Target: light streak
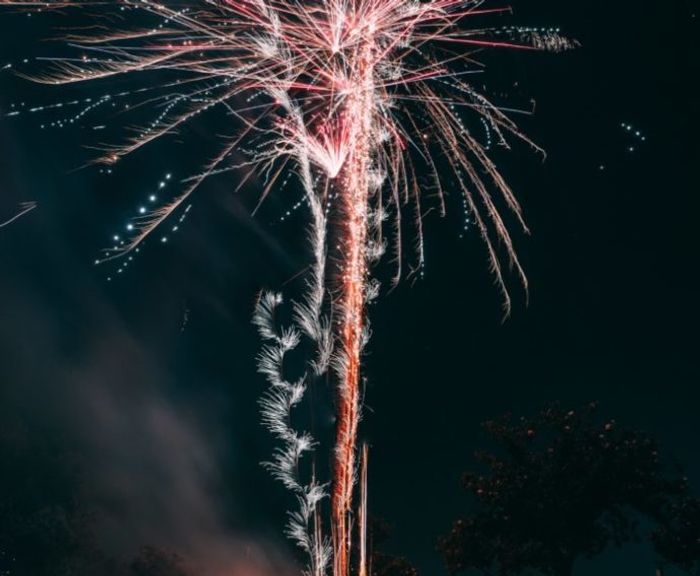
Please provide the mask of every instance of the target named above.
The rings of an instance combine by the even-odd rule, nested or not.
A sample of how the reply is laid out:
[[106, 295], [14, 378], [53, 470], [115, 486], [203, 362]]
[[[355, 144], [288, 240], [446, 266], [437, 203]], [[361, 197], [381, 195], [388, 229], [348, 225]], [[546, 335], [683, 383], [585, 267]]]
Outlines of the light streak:
[[[239, 188], [254, 172], [265, 182], [261, 202], [293, 169], [300, 179], [311, 216], [309, 235], [313, 257], [306, 295], [295, 305], [292, 325], [279, 330], [273, 315], [282, 298], [274, 293], [261, 296], [254, 320], [265, 343], [258, 365], [271, 387], [263, 399], [263, 420], [283, 445], [268, 467], [297, 497], [300, 509], [291, 516], [288, 533], [309, 554], [309, 575], [323, 576], [332, 555], [333, 576], [366, 575], [366, 448], [363, 452], [361, 502], [359, 509], [359, 559], [353, 546], [358, 430], [361, 408], [361, 355], [369, 333], [364, 309], [379, 287], [369, 276], [371, 266], [392, 239], [397, 282], [402, 273], [402, 209], [412, 203], [418, 261], [413, 270], [423, 272], [423, 197], [426, 187], [437, 195], [440, 214], [445, 214], [448, 188], [460, 194], [465, 215], [480, 233], [507, 313], [511, 304], [501, 266], [501, 251], [527, 289], [527, 282], [499, 205], [504, 205], [527, 233], [520, 205], [486, 150], [497, 143], [507, 148], [509, 135], [539, 149], [521, 132], [511, 118], [470, 84], [467, 75], [483, 70], [473, 58], [486, 48], [563, 51], [576, 46], [553, 30], [469, 27], [467, 22], [504, 13], [508, 8], [484, 8], [485, 0], [252, 0], [137, 0], [50, 2], [0, 1], [4, 5], [41, 9], [75, 7], [98, 12], [113, 7], [158, 19], [157, 25], [130, 24], [128, 15], [121, 14], [122, 27], [101, 35], [72, 34], [69, 39], [83, 54], [78, 58], [53, 58], [53, 68], [32, 78], [47, 85], [99, 80], [125, 75], [147, 77], [147, 87], [127, 93], [148, 95], [140, 107], [159, 105], [157, 118], [131, 140], [106, 150], [100, 161], [110, 165], [177, 130], [201, 114], [223, 109], [238, 131], [200, 173], [186, 180], [186, 187], [169, 202], [134, 219], [103, 260], [125, 255], [137, 248], [174, 214], [189, 210], [189, 198], [209, 176], [243, 168], [249, 169]], [[335, 372], [337, 417], [330, 506], [331, 556], [318, 509], [326, 490], [314, 476], [306, 483], [300, 479], [299, 460], [315, 446], [310, 435], [294, 431], [289, 422], [292, 410], [301, 400], [310, 380], [290, 382], [284, 378], [283, 358], [305, 337], [316, 345], [316, 355], [309, 363], [313, 376], [322, 376], [331, 365]], [[77, 121], [104, 104], [115, 105], [112, 97], [106, 96], [93, 100], [68, 103], [79, 111], [57, 125]], [[485, 147], [472, 135], [461, 116], [469, 112], [481, 121], [489, 136]], [[247, 160], [231, 159], [249, 145]]]
[[14, 222], [20, 218], [24, 215], [36, 208], [38, 202], [31, 201], [26, 202], [19, 203], [19, 211], [11, 217], [4, 221], [0, 221], [0, 228], [6, 227]]
[[363, 442], [361, 454], [360, 483], [360, 503], [358, 509], [359, 536], [360, 540], [358, 568], [358, 576], [369, 576], [371, 568], [369, 564], [367, 545], [368, 515], [368, 468], [369, 448], [367, 444]]

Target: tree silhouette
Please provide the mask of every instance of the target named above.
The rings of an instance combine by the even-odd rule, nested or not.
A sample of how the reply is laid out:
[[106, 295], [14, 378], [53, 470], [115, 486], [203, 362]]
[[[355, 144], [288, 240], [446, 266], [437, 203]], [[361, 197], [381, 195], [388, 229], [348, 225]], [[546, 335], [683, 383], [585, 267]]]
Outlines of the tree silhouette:
[[596, 405], [592, 404], [579, 411], [565, 411], [555, 405], [546, 408], [534, 417], [514, 420], [510, 417], [485, 423], [486, 432], [497, 444], [498, 450], [476, 453], [482, 471], [465, 473], [462, 485], [474, 498], [474, 513], [455, 522], [450, 533], [438, 543], [451, 574], [473, 568], [485, 574], [511, 575], [532, 569], [551, 576], [570, 576], [576, 558], [594, 556], [610, 545], [621, 545], [637, 535], [637, 518], [644, 517], [661, 526], [654, 535], [656, 550], [670, 562], [686, 570], [698, 556], [698, 542], [693, 540], [687, 521], [697, 522], [697, 500], [676, 510], [687, 491], [686, 479], [662, 465], [656, 443], [644, 433], [622, 429], [612, 420], [600, 423], [596, 418]]
[[[669, 564], [674, 565], [689, 573], [700, 574], [700, 499], [688, 497], [673, 503], [668, 512], [652, 536], [655, 548], [661, 557]], [[660, 571], [662, 572], [663, 564]]]
[[55, 576], [72, 572], [71, 566], [93, 552], [93, 541], [91, 537], [91, 515], [81, 506], [79, 496], [80, 480], [76, 459], [62, 448], [60, 443], [48, 433], [39, 432], [32, 436], [21, 423], [5, 421], [0, 436], [0, 455], [3, 465], [3, 472], [0, 476], [0, 574], [43, 576]]
[[146, 546], [141, 549], [138, 557], [131, 563], [130, 572], [133, 576], [193, 576], [183, 558], [174, 553], [150, 546]]
[[371, 561], [370, 572], [370, 576], [418, 576], [418, 571], [405, 558], [391, 555], [384, 552], [381, 549], [384, 543], [388, 540], [391, 533], [391, 527], [383, 520], [376, 518], [371, 518], [370, 527]]
[[83, 504], [82, 484], [83, 474], [79, 456], [66, 449], [64, 441], [48, 431], [29, 428], [17, 419], [5, 419], [0, 434], [0, 456], [4, 470], [0, 477], [0, 576], [192, 576], [183, 560], [178, 555], [150, 547], [142, 548], [137, 558], [131, 562], [108, 555], [99, 546], [95, 536], [95, 517]]

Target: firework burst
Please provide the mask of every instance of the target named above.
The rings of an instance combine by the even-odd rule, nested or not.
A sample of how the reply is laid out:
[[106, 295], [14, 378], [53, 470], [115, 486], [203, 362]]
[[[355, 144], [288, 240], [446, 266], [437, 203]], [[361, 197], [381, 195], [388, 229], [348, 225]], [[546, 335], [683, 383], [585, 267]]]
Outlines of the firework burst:
[[[117, 258], [135, 249], [166, 220], [184, 208], [197, 187], [210, 175], [236, 169], [258, 174], [264, 180], [263, 200], [282, 176], [293, 170], [301, 181], [310, 215], [309, 238], [314, 256], [305, 294], [294, 306], [292, 324], [280, 329], [274, 315], [283, 298], [275, 294], [261, 295], [254, 320], [265, 343], [258, 364], [271, 386], [262, 401], [263, 421], [282, 444], [267, 467], [298, 497], [299, 509], [290, 516], [289, 534], [309, 555], [308, 573], [321, 576], [331, 567], [334, 575], [366, 574], [366, 492], [362, 490], [357, 544], [353, 543], [354, 496], [357, 473], [357, 439], [361, 408], [361, 354], [370, 334], [364, 310], [379, 289], [369, 270], [391, 244], [396, 266], [394, 282], [402, 276], [402, 206], [412, 204], [416, 238], [417, 270], [423, 266], [422, 200], [427, 188], [435, 194], [440, 212], [444, 214], [447, 187], [458, 192], [481, 236], [507, 312], [511, 306], [499, 259], [500, 252], [527, 289], [527, 282], [505, 222], [497, 206], [505, 205], [526, 232], [520, 205], [483, 146], [464, 125], [463, 115], [473, 113], [506, 148], [510, 136], [537, 148], [502, 110], [474, 89], [466, 78], [477, 68], [475, 53], [486, 48], [562, 51], [575, 45], [554, 31], [472, 27], [470, 23], [508, 9], [486, 6], [485, 0], [216, 0], [155, 2], [151, 0], [77, 1], [55, 3], [5, 2], [12, 5], [86, 9], [97, 12], [117, 8], [124, 13], [106, 33], [70, 35], [67, 39], [86, 55], [77, 59], [55, 58], [52, 69], [32, 79], [58, 85], [121, 75], [160, 71], [177, 74], [177, 81], [155, 86], [150, 103], [162, 104], [165, 110], [149, 128], [127, 143], [107, 150], [100, 160], [109, 164], [174, 131], [211, 108], [224, 108], [238, 126], [236, 134], [172, 202], [138, 219], [128, 240], [107, 252], [105, 259]], [[330, 487], [318, 482], [314, 473], [302, 480], [298, 461], [315, 447], [314, 439], [289, 425], [292, 409], [300, 403], [309, 384], [331, 371], [336, 388], [336, 431]], [[316, 346], [307, 374], [296, 382], [285, 379], [284, 359], [305, 337]], [[151, 14], [161, 23], [144, 29], [128, 23], [130, 12]], [[328, 491], [330, 498], [329, 528], [324, 528], [319, 509]], [[244, 163], [231, 161], [244, 142], [249, 153]], [[366, 450], [360, 477], [366, 479]]]

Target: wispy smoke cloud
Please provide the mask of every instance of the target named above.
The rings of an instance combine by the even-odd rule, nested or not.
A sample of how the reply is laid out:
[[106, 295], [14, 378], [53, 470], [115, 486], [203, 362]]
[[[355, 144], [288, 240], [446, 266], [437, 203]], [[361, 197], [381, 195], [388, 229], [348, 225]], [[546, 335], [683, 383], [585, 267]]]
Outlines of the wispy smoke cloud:
[[47, 268], [60, 268], [63, 272], [49, 287], [28, 269], [0, 281], [0, 295], [4, 309], [0, 345], [5, 360], [0, 366], [3, 383], [3, 410], [20, 414], [30, 426], [50, 427], [66, 438], [68, 451], [78, 454], [83, 472], [81, 492], [86, 507], [95, 511], [95, 534], [106, 551], [124, 559], [133, 558], [142, 544], [168, 548], [188, 558], [202, 576], [251, 576], [293, 574], [290, 561], [273, 543], [256, 534], [230, 528], [242, 522], [231, 515], [231, 486], [227, 486], [220, 470], [232, 447], [221, 439], [231, 435], [226, 422], [212, 419], [205, 400], [194, 407], [178, 401], [173, 384], [177, 376], [163, 353], [145, 346], [104, 294], [104, 287], [90, 275], [88, 267], [74, 262], [68, 251], [56, 246]]

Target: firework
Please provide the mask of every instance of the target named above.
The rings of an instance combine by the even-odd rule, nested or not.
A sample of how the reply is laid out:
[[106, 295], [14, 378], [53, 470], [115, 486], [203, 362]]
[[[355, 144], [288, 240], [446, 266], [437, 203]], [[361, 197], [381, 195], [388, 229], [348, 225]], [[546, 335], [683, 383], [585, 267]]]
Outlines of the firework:
[[[402, 276], [402, 214], [405, 205], [412, 205], [416, 234], [417, 271], [423, 267], [423, 196], [429, 188], [444, 215], [447, 187], [457, 190], [484, 243], [507, 313], [511, 304], [501, 269], [499, 249], [527, 289], [527, 282], [499, 205], [505, 205], [527, 232], [518, 202], [485, 149], [464, 124], [463, 116], [473, 114], [499, 143], [507, 147], [509, 135], [537, 148], [507, 115], [467, 82], [468, 74], [479, 70], [474, 54], [486, 48], [562, 51], [575, 45], [554, 31], [470, 27], [470, 23], [509, 9], [486, 6], [484, 0], [308, 0], [215, 0], [158, 2], [125, 0], [110, 3], [83, 1], [54, 3], [60, 8], [75, 7], [100, 12], [115, 4], [126, 13], [103, 35], [70, 35], [67, 39], [85, 54], [80, 58], [55, 58], [52, 69], [33, 79], [52, 84], [97, 80], [119, 75], [164, 71], [179, 79], [147, 87], [150, 102], [164, 107], [156, 120], [132, 140], [106, 151], [101, 160], [108, 165], [175, 130], [212, 108], [224, 108], [238, 126], [237, 133], [173, 201], [136, 219], [129, 237], [108, 251], [104, 259], [119, 257], [135, 249], [167, 219], [187, 208], [189, 198], [209, 175], [238, 170], [259, 174], [264, 182], [263, 200], [289, 170], [297, 172], [310, 214], [309, 236], [314, 261], [302, 299], [294, 304], [291, 325], [280, 328], [274, 316], [283, 299], [277, 294], [261, 295], [254, 320], [265, 343], [258, 364], [271, 386], [262, 401], [263, 421], [282, 444], [268, 467], [298, 498], [300, 508], [290, 516], [289, 534], [309, 555], [309, 574], [320, 576], [332, 565], [333, 576], [347, 576], [354, 569], [366, 575], [366, 491], [362, 489], [359, 518], [359, 552], [354, 560], [353, 529], [357, 439], [361, 408], [361, 354], [370, 334], [364, 308], [378, 291], [378, 283], [370, 278], [371, 265], [392, 245], [396, 267], [394, 282]], [[330, 538], [321, 521], [319, 505], [328, 492], [312, 471], [309, 481], [300, 477], [299, 460], [316, 446], [312, 436], [292, 429], [289, 417], [311, 383], [332, 370], [335, 378], [337, 418], [330, 493]], [[316, 346], [307, 376], [291, 383], [284, 377], [284, 359], [305, 337]], [[159, 25], [143, 28], [128, 23], [130, 12], [145, 13], [159, 19]], [[247, 160], [234, 163], [231, 157], [246, 146]], [[362, 466], [363, 485], [366, 481], [366, 449]], [[35, 3], [13, 1], [6, 4], [30, 6]]]

